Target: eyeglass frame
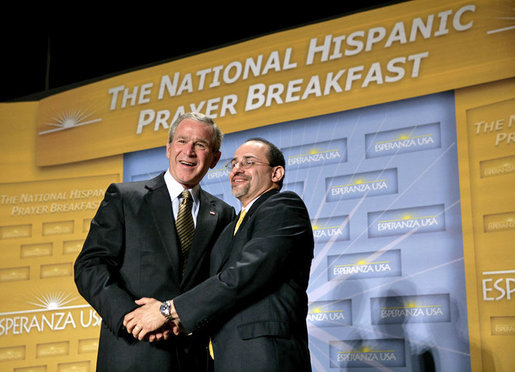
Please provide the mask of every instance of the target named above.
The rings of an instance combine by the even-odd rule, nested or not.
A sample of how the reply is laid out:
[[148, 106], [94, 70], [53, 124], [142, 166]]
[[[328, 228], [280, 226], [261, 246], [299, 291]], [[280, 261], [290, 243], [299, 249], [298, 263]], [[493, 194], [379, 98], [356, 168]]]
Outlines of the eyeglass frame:
[[227, 162], [225, 166], [225, 168], [231, 171], [237, 166], [235, 165], [239, 165], [239, 168], [244, 169], [248, 169], [252, 167], [256, 164], [261, 164], [266, 165], [270, 167], [272, 167], [270, 164], [256, 159], [256, 158], [248, 156], [243, 156], [241, 160], [237, 161], [238, 160], [234, 158]]

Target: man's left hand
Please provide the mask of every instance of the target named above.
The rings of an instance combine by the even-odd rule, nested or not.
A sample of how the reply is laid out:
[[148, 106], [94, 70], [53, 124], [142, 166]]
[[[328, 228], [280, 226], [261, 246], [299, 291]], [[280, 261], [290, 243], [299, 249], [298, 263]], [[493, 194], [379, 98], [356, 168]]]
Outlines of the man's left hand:
[[123, 323], [128, 332], [141, 341], [147, 337], [150, 341], [166, 338], [167, 335], [161, 335], [157, 338], [154, 332], [161, 330], [167, 321], [160, 311], [161, 302], [155, 299], [145, 297], [135, 301], [140, 307], [125, 315]]

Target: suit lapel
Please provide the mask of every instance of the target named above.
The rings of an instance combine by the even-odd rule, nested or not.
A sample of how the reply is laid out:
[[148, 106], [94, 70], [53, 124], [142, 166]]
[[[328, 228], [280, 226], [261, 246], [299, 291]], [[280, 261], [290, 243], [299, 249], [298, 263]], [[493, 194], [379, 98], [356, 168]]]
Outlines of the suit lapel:
[[152, 212], [154, 223], [159, 234], [162, 244], [173, 267], [173, 279], [177, 284], [181, 283], [179, 274], [180, 270], [179, 263], [180, 261], [177, 246], [178, 246], [173, 214], [170, 197], [164, 181], [163, 174], [147, 182], [146, 188], [149, 190], [145, 196], [146, 202], [150, 204], [150, 208]]
[[275, 194], [279, 192], [278, 190], [274, 189], [269, 191], [268, 191], [260, 196], [252, 205], [250, 209], [248, 210], [246, 215], [239, 227], [238, 231], [236, 235], [237, 236], [240, 232], [244, 230], [245, 226], [250, 219], [251, 217], [259, 207], [262, 204], [270, 197]]
[[237, 238], [245, 229], [252, 216], [263, 202], [264, 203], [269, 197], [279, 192], [275, 189], [267, 192], [259, 197], [252, 205], [239, 227], [236, 235], [233, 234], [239, 215], [228, 225], [221, 235], [220, 238], [215, 246], [214, 253], [212, 257], [211, 274], [220, 272], [228, 261], [232, 253], [238, 248], [240, 244], [244, 244], [247, 242]]
[[232, 250], [232, 246], [234, 241], [233, 237], [233, 233], [236, 223], [237, 219], [235, 219], [230, 223], [229, 223], [220, 235], [213, 249], [211, 256], [210, 270], [210, 274], [213, 275], [219, 272], [223, 267], [228, 260], [230, 256]]

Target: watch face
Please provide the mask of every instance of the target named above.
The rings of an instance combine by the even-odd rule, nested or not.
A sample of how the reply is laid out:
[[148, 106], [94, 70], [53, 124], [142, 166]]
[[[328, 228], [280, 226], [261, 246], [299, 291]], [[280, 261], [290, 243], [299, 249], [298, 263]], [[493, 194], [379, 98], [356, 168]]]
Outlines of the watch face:
[[167, 302], [163, 302], [165, 303], [161, 304], [160, 309], [161, 313], [165, 315], [169, 315], [170, 311], [170, 308], [168, 303]]

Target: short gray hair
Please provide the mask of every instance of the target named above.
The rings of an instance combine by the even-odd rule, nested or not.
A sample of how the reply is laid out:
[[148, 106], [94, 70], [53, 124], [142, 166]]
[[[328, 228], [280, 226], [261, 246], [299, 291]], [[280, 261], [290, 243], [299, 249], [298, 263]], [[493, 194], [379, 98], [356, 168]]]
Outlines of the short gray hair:
[[221, 147], [223, 137], [223, 133], [219, 127], [216, 124], [213, 119], [203, 114], [194, 112], [189, 112], [181, 115], [176, 119], [169, 129], [168, 144], [172, 142], [174, 135], [178, 126], [183, 120], [187, 119], [191, 119], [205, 124], [213, 129], [213, 135], [211, 143], [213, 152], [219, 152]]

